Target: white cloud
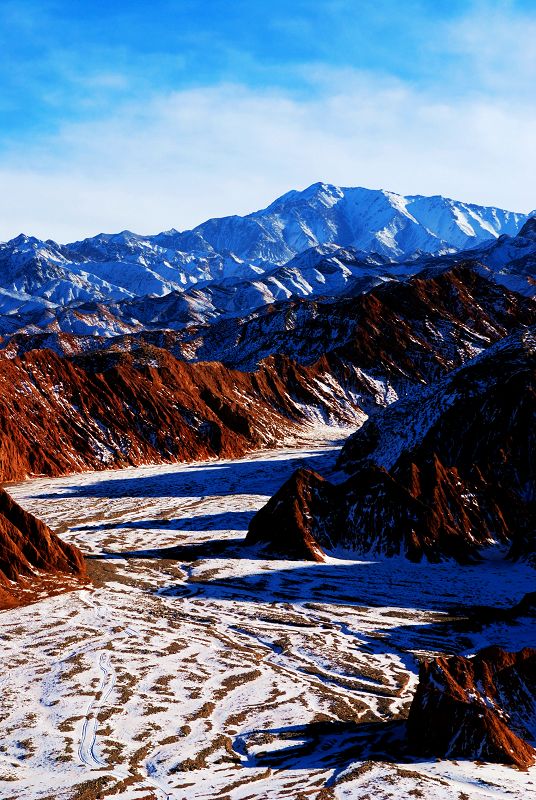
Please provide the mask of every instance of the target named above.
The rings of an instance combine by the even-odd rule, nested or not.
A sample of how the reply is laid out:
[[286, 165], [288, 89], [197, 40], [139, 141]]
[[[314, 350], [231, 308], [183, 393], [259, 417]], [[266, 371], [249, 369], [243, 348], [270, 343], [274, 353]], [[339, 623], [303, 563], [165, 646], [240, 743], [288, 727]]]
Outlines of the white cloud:
[[240, 86], [224, 85], [153, 96], [121, 109], [107, 119], [85, 124], [65, 124], [56, 135], [29, 149], [12, 152], [0, 162], [0, 237], [5, 238], [24, 231], [65, 241], [105, 230], [131, 229], [146, 233], [172, 227], [187, 228], [210, 216], [248, 212], [262, 206], [290, 188], [303, 187], [319, 179], [340, 184], [387, 188], [404, 193], [443, 194], [466, 200], [528, 211], [536, 205], [534, 190], [536, 174], [533, 153], [536, 136], [536, 106], [511, 102], [507, 98], [441, 99], [402, 83], [351, 71], [325, 72], [319, 70], [311, 74], [318, 90], [307, 100], [277, 91], [259, 91]]
[[521, 11], [512, 0], [476, 0], [468, 9], [467, 13], [443, 27], [443, 45], [446, 53], [458, 59], [459, 69], [464, 71], [464, 75], [458, 74], [457, 78], [461, 89], [477, 88], [481, 91], [534, 103], [534, 84], [536, 77], [536, 16], [534, 7], [530, 13]]

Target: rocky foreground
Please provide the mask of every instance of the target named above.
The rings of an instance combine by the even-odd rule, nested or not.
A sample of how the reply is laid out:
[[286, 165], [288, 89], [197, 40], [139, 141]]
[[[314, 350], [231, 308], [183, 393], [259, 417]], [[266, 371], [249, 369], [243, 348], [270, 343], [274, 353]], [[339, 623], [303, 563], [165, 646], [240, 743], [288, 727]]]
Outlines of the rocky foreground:
[[509, 653], [534, 645], [535, 633], [530, 607], [519, 600], [534, 588], [534, 572], [526, 562], [491, 557], [474, 564], [411, 562], [406, 559], [329, 559], [324, 563], [282, 560], [242, 546], [249, 520], [299, 465], [329, 476], [337, 452], [331, 447], [258, 452], [240, 460], [134, 468], [32, 480], [8, 487], [17, 501], [85, 552], [92, 581], [81, 592], [59, 594], [32, 605], [3, 612], [2, 713], [0, 717], [0, 795], [7, 800], [74, 800], [97, 795], [116, 800], [187, 798], [191, 800], [243, 800], [244, 796], [285, 800], [305, 795], [312, 800], [342, 800], [346, 798], [459, 800], [462, 792], [473, 800], [526, 800], [534, 787], [534, 766], [526, 772], [498, 763], [474, 764], [473, 754], [455, 759], [413, 754], [408, 750], [406, 717], [418, 684], [419, 663], [445, 653], [474, 653], [495, 642]]
[[470, 659], [460, 656], [441, 656], [425, 662], [421, 665], [417, 690], [410, 709], [408, 721], [408, 735], [410, 747], [419, 755], [451, 758], [467, 758], [482, 761], [503, 763], [526, 769], [535, 763], [536, 751], [533, 745], [536, 734], [536, 649], [528, 647], [516, 653], [507, 652], [499, 646], [485, 648]]

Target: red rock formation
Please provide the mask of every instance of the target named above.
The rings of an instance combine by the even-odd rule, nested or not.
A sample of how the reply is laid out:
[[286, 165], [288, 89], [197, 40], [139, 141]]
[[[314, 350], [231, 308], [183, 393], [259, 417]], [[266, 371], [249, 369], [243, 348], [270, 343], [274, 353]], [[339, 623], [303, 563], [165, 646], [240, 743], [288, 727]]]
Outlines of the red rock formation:
[[404, 485], [385, 469], [372, 465], [366, 466], [342, 484], [335, 485], [313, 472], [303, 469], [296, 472], [251, 520], [245, 544], [267, 543], [272, 551], [292, 557], [319, 561], [324, 559], [325, 551], [338, 547], [363, 554], [381, 553], [388, 556], [405, 555], [412, 561], [420, 561], [424, 556], [433, 563], [450, 556], [462, 563], [476, 559], [478, 547], [487, 541], [490, 533], [475, 513], [466, 506], [461, 485], [455, 471], [449, 472], [436, 462], [436, 472], [429, 494], [415, 495], [411, 488]]
[[48, 350], [34, 351], [13, 359], [0, 356], [0, 480], [16, 480], [31, 474], [59, 475], [77, 471], [182, 460], [240, 456], [252, 449], [274, 444], [283, 433], [307, 420], [307, 403], [314, 403], [339, 422], [356, 420], [358, 412], [341, 393], [340, 399], [316, 381], [322, 374], [322, 367], [309, 368], [298, 366], [281, 357], [267, 359], [256, 373], [244, 373], [230, 370], [219, 363], [190, 364], [176, 359], [166, 351], [155, 348], [144, 348], [133, 353], [95, 353], [69, 361]]
[[[402, 401], [376, 414], [346, 443], [338, 464], [351, 474], [344, 483], [333, 486], [324, 481], [321, 494], [317, 490], [320, 477], [307, 472], [285, 485], [253, 519], [247, 541], [264, 541], [276, 547], [277, 532], [284, 524], [289, 542], [303, 537], [302, 517], [307, 519], [307, 533], [316, 540], [315, 559], [321, 550], [339, 546], [361, 553], [404, 554], [415, 562], [425, 557], [434, 562], [450, 556], [463, 563], [477, 557], [479, 547], [493, 541], [513, 541], [512, 556], [534, 557], [534, 453], [536, 449], [536, 349], [534, 335], [527, 333], [510, 337], [412, 400]], [[280, 553], [282, 542], [277, 538], [277, 547]], [[289, 510], [284, 521], [283, 510]]]
[[411, 749], [418, 755], [454, 758], [462, 758], [503, 763], [526, 769], [536, 761], [536, 751], [527, 738], [533, 739], [536, 732], [536, 649], [526, 648], [516, 653], [509, 653], [496, 646], [484, 649], [472, 658], [457, 656], [442, 656], [421, 664], [418, 687], [411, 706], [408, 721], [408, 738]]
[[77, 548], [64, 542], [43, 523], [20, 507], [4, 490], [0, 489], [0, 609], [20, 604], [20, 585], [29, 590], [42, 575], [66, 575], [80, 577], [85, 576], [85, 564], [81, 554]]
[[249, 528], [245, 544], [252, 545], [269, 541], [272, 550], [283, 555], [308, 560], [323, 561], [324, 555], [317, 541], [319, 534], [315, 529], [315, 521], [320, 518], [316, 511], [322, 509], [330, 501], [335, 489], [316, 472], [300, 468], [292, 476], [259, 512], [255, 516]]
[[[193, 356], [221, 360], [229, 366], [250, 369], [269, 354], [280, 353], [300, 363], [311, 364], [325, 354], [333, 373], [340, 379], [345, 368], [348, 379], [356, 379], [354, 367], [374, 377], [389, 380], [397, 389], [433, 380], [465, 362], [479, 349], [485, 348], [522, 326], [536, 324], [536, 303], [509, 291], [483, 276], [470, 262], [441, 272], [429, 272], [402, 283], [394, 282], [380, 286], [365, 294], [333, 300], [292, 300], [267, 306], [241, 320], [225, 320], [210, 326], [180, 333], [184, 351], [190, 346]], [[371, 384], [364, 375], [360, 389], [368, 396], [373, 394]]]
[[[328, 302], [308, 301], [277, 304], [243, 320], [226, 320], [213, 326], [185, 331], [148, 331], [138, 336], [116, 337], [103, 346], [103, 339], [62, 334], [56, 341], [50, 333], [20, 339], [0, 355], [0, 480], [18, 479], [30, 474], [59, 475], [74, 471], [184, 460], [239, 456], [251, 449], [274, 445], [290, 429], [316, 417], [353, 425], [362, 419], [361, 409], [371, 409], [389, 401], [388, 385], [400, 392], [423, 382], [429, 382], [466, 360], [475, 346], [486, 346], [516, 326], [536, 321], [535, 304], [493, 284], [469, 268], [461, 266], [442, 274], [376, 289], [368, 295]], [[264, 356], [255, 372], [240, 372], [218, 362], [187, 363], [170, 353], [224, 358], [229, 365], [255, 364]], [[72, 354], [68, 359], [49, 350], [27, 350], [49, 344]], [[104, 351], [81, 354], [85, 347], [104, 347]]]

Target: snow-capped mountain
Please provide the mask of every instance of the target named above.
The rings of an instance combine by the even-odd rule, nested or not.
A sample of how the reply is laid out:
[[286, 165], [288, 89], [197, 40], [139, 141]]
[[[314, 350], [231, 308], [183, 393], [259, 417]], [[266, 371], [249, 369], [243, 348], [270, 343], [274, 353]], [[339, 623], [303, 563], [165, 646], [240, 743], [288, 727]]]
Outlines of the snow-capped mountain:
[[441, 197], [403, 196], [388, 191], [359, 188], [344, 188], [318, 182], [303, 191], [292, 191], [279, 198], [265, 209], [241, 219], [232, 217], [221, 220], [212, 220], [196, 228], [193, 233], [219, 251], [224, 247], [243, 258], [259, 258], [282, 262], [312, 246], [329, 243], [352, 247], [367, 252], [375, 252], [397, 260], [409, 257], [418, 252], [436, 253], [467, 248], [504, 233], [515, 234], [526, 217], [507, 211], [467, 204]]
[[[71, 298], [77, 292], [77, 299], [62, 305], [21, 292], [0, 290], [0, 334], [11, 334], [16, 332], [59, 331], [81, 335], [99, 335], [110, 336], [147, 329], [181, 329], [190, 325], [208, 324], [223, 317], [240, 316], [276, 302], [301, 297], [329, 296], [366, 291], [383, 282], [395, 281], [413, 274], [421, 267], [418, 260], [405, 265], [395, 264], [378, 255], [361, 253], [351, 248], [340, 248], [335, 245], [320, 245], [295, 257], [287, 264], [276, 267], [252, 278], [216, 279], [182, 289], [175, 288], [165, 293], [132, 295], [122, 291], [111, 291], [112, 299], [105, 300], [102, 283], [91, 298], [91, 289], [79, 277], [66, 270], [49, 283], [48, 292], [65, 290]], [[22, 268], [20, 279], [27, 286], [32, 273], [33, 263], [26, 274]]]
[[180, 232], [173, 230], [145, 237], [126, 231], [115, 234], [103, 234], [66, 245], [22, 235], [0, 245], [0, 313], [13, 314], [91, 301], [112, 301], [148, 295], [160, 296], [218, 282], [224, 291], [241, 283], [240, 290], [233, 289], [234, 305], [240, 311], [290, 296], [340, 292], [355, 275], [348, 267], [349, 262], [375, 266], [384, 265], [386, 273], [390, 263], [405, 261], [427, 254], [437, 255], [486, 244], [505, 234], [515, 235], [527, 219], [526, 215], [453, 201], [442, 197], [403, 196], [390, 192], [357, 188], [344, 188], [318, 183], [305, 190], [289, 192], [264, 209], [243, 217], [235, 216], [209, 220], [190, 231]]
[[475, 257], [493, 271], [495, 279], [501, 282], [509, 288], [527, 295], [534, 295], [536, 291], [536, 212], [532, 212], [532, 214], [515, 237], [502, 236], [495, 242], [489, 243], [478, 250]]
[[[31, 307], [52, 305], [59, 306], [74, 302], [116, 300], [146, 295], [162, 296], [172, 291], [182, 291], [193, 284], [206, 282], [233, 272], [238, 268], [239, 262], [231, 256], [212, 253], [208, 256], [196, 256], [178, 251], [170, 251], [149, 240], [125, 232], [114, 236], [101, 236], [79, 243], [63, 246], [49, 240], [45, 242], [22, 234], [7, 243], [0, 245], [0, 308], [4, 313], [21, 312]], [[240, 265], [242, 277], [248, 276], [248, 267]]]
[[190, 231], [180, 232], [173, 230], [144, 238], [128, 231], [113, 235], [101, 235], [65, 246], [74, 258], [100, 263], [121, 260], [153, 266], [164, 261], [172, 268], [182, 267], [191, 277], [191, 282], [232, 277], [245, 277], [253, 271], [263, 272], [276, 265], [282, 265], [309, 248], [330, 244], [382, 255], [391, 260], [401, 260], [420, 253], [439, 253], [469, 248], [504, 234], [516, 234], [527, 216], [495, 208], [463, 203], [438, 196], [402, 196], [388, 191], [359, 188], [343, 188], [318, 182], [303, 191], [292, 191], [277, 199], [266, 208], [243, 217], [233, 216], [208, 220]]

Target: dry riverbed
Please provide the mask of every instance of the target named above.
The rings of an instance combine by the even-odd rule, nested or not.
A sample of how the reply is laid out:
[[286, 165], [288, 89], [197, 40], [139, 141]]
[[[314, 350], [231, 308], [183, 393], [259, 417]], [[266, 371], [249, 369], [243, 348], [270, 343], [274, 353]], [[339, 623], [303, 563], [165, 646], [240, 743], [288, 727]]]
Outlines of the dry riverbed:
[[30, 481], [8, 487], [15, 499], [87, 553], [92, 586], [0, 614], [3, 661], [0, 682], [0, 797], [4, 800], [85, 800], [113, 797], [123, 800], [289, 798], [300, 800], [411, 798], [523, 798], [536, 791], [536, 775], [502, 767], [449, 761], [415, 762], [402, 752], [403, 723], [415, 685], [419, 658], [440, 651], [469, 653], [491, 642], [515, 649], [535, 642], [534, 620], [485, 627], [463, 624], [465, 606], [513, 604], [534, 587], [534, 570], [493, 556], [478, 566], [412, 565], [400, 560], [356, 560], [343, 553], [323, 564], [274, 560], [242, 546], [250, 517], [298, 466], [305, 463], [328, 475], [338, 451], [333, 431], [318, 431], [316, 444], [256, 454], [239, 460], [130, 469]]

